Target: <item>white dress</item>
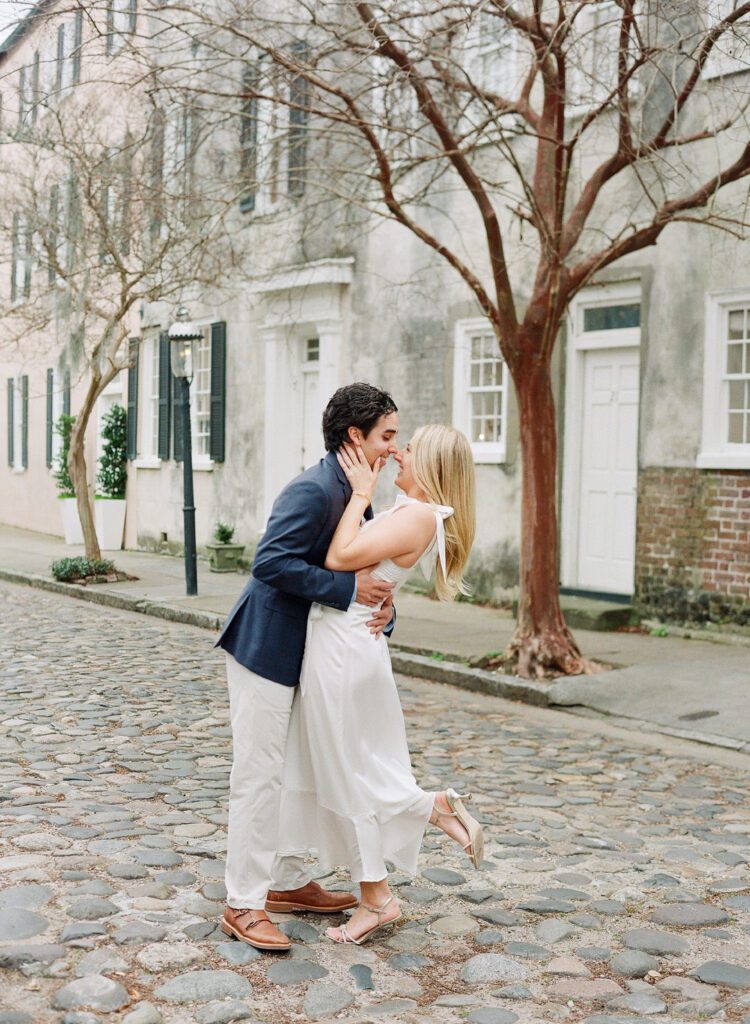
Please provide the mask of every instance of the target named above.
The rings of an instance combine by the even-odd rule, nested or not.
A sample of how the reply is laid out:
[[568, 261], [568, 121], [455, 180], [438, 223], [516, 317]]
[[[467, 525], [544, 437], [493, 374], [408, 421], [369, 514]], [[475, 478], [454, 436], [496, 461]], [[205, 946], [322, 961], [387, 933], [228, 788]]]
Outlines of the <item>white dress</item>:
[[[399, 869], [414, 875], [423, 834], [433, 808], [434, 795], [419, 788], [412, 773], [404, 720], [385, 636], [375, 638], [366, 627], [374, 609], [354, 602], [345, 613], [316, 604], [311, 606], [299, 689], [291, 712], [280, 814], [279, 855], [298, 855], [316, 851], [321, 868], [349, 865], [353, 881], [379, 881], [387, 875], [386, 859]], [[446, 506], [430, 505], [436, 516], [436, 535], [418, 562], [428, 576], [438, 557], [445, 565], [444, 519], [454, 511]], [[395, 594], [413, 569], [400, 567], [389, 559], [379, 563], [372, 575], [394, 583]], [[364, 529], [415, 500], [401, 493], [395, 505], [360, 528]]]

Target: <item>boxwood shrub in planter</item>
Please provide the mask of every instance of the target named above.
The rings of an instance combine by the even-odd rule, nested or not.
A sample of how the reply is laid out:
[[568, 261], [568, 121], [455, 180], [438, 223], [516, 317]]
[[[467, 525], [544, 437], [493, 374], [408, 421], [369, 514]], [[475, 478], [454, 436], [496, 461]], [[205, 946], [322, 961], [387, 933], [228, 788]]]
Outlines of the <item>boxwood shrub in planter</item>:
[[127, 416], [124, 407], [115, 404], [102, 418], [103, 448], [97, 476], [98, 493], [94, 504], [95, 526], [100, 545], [103, 550], [119, 550], [122, 546], [126, 509], [125, 492], [127, 476], [126, 427]]
[[239, 562], [244, 551], [244, 544], [232, 543], [234, 528], [222, 522], [217, 522], [213, 536], [215, 541], [206, 545], [209, 554], [210, 568], [212, 572], [237, 572]]
[[55, 431], [61, 439], [61, 446], [56, 459], [54, 476], [57, 486], [60, 505], [63, 533], [66, 545], [83, 545], [83, 535], [77, 508], [77, 503], [74, 488], [68, 472], [68, 460], [71, 432], [75, 420], [74, 416], [63, 414], [58, 419], [55, 425]]

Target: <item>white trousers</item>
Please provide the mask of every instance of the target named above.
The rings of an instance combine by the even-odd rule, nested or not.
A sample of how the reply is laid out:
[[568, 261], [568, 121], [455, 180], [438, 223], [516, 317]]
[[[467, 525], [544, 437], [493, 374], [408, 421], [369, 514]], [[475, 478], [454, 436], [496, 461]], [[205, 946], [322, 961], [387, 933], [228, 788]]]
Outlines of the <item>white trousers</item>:
[[286, 891], [301, 887], [310, 880], [302, 856], [278, 856], [280, 799], [290, 714], [297, 688], [283, 685], [253, 673], [227, 654], [226, 658], [233, 746], [233, 764], [230, 777], [228, 844], [225, 879], [228, 906], [236, 908], [264, 909], [268, 889]]

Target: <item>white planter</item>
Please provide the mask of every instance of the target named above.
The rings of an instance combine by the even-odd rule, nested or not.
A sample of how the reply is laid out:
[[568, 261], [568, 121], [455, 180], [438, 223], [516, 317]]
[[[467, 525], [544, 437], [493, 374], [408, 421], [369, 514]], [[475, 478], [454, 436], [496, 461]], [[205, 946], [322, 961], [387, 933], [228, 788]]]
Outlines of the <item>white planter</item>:
[[83, 535], [77, 508], [77, 499], [73, 497], [71, 498], [61, 498], [59, 501], [65, 543], [69, 545], [83, 545]]
[[96, 498], [94, 502], [94, 516], [97, 536], [101, 550], [120, 550], [122, 546], [126, 508], [126, 499]]

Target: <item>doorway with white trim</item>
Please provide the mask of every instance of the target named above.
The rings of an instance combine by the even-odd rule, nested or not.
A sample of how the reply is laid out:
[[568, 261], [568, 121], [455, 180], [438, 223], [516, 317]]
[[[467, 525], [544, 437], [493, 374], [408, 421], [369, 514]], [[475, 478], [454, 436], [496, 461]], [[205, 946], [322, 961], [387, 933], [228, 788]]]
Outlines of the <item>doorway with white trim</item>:
[[640, 352], [640, 285], [631, 284], [589, 289], [579, 295], [572, 307], [567, 357], [563, 484], [561, 581], [565, 588], [598, 594], [631, 596], [634, 582], [638, 447]]

